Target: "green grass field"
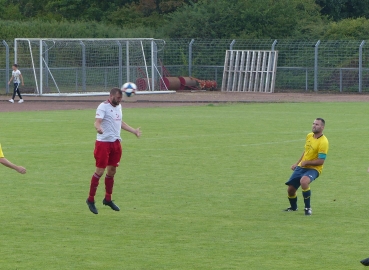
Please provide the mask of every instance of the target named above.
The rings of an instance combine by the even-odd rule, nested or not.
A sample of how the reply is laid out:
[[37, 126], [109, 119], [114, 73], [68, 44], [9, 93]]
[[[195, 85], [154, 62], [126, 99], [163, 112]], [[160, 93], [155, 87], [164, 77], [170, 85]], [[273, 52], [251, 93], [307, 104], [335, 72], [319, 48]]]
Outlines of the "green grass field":
[[[10, 160], [27, 168], [27, 175], [22, 175], [1, 166], [0, 187], [0, 269], [258, 269], [363, 269], [358, 260], [369, 257], [368, 232], [368, 172], [369, 161], [367, 152], [369, 128], [368, 103], [283, 103], [279, 104], [210, 105], [187, 107], [124, 109], [124, 120], [134, 127], [141, 126], [143, 137], [138, 140], [131, 134], [122, 131], [124, 155], [116, 176], [113, 198], [122, 211], [116, 212], [102, 205], [104, 186], [102, 180], [97, 193], [98, 216], [90, 213], [85, 202], [94, 165], [93, 152], [95, 133], [93, 126], [94, 110], [88, 110], [12, 113], [0, 113], [1, 142], [5, 156]], [[301, 192], [298, 193], [300, 211], [291, 213], [282, 212], [288, 205], [285, 182], [291, 173], [290, 167], [302, 153], [306, 134], [311, 131], [312, 122], [318, 116], [326, 119], [325, 133], [330, 143], [330, 149], [323, 173], [311, 186], [313, 215], [304, 217]]]

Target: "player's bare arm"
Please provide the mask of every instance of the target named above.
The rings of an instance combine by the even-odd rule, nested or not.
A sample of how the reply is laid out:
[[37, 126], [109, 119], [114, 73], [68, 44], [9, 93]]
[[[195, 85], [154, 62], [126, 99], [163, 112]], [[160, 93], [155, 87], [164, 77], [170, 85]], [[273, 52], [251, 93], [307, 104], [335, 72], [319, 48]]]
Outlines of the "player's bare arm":
[[9, 86], [10, 84], [14, 78], [12, 75], [8, 83]]
[[24, 82], [22, 74], [20, 74], [20, 78], [21, 80], [22, 86], [24, 86]]
[[142, 135], [141, 134], [140, 128], [135, 129], [131, 127], [127, 124], [124, 122], [122, 122], [121, 127], [124, 130], [132, 133], [136, 135], [137, 139], [138, 138]]
[[5, 166], [9, 168], [13, 169], [22, 174], [25, 174], [26, 173], [26, 169], [24, 167], [15, 165], [5, 158], [0, 158], [0, 163]]
[[95, 118], [95, 121], [94, 126], [97, 132], [97, 133], [102, 134], [103, 134], [104, 131], [103, 130], [101, 127], [101, 124], [103, 119], [99, 118]]
[[318, 159], [320, 158], [313, 160], [305, 160], [301, 162], [301, 166], [303, 167], [306, 166], [319, 166], [324, 164], [325, 159]]
[[304, 151], [301, 156], [297, 162], [298, 163], [296, 163], [291, 166], [291, 170], [295, 170], [295, 169], [301, 161], [304, 155]]

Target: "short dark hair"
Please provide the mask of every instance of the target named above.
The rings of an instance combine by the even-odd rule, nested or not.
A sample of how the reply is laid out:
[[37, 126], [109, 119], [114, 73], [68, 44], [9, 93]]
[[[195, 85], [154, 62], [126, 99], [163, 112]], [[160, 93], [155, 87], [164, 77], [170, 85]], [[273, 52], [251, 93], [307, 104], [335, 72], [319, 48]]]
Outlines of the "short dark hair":
[[114, 87], [116, 88], [112, 88], [110, 91], [110, 95], [115, 95], [117, 93], [122, 94], [122, 90], [120, 88]]
[[13, 64], [14, 67], [18, 68], [18, 64]]
[[325, 125], [325, 120], [322, 118], [316, 118], [316, 120], [320, 120], [323, 124], [324, 127]]

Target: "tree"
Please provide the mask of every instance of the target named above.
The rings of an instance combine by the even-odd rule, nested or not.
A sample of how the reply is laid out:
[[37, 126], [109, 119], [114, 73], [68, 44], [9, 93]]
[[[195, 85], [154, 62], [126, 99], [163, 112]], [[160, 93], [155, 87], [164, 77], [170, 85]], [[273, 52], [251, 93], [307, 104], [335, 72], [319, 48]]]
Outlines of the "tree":
[[362, 17], [369, 18], [369, 0], [316, 0], [316, 2], [321, 8], [321, 13], [331, 18], [335, 21], [339, 21], [343, 19], [350, 18], [357, 18]]
[[332, 22], [324, 27], [324, 32], [323, 39], [336, 40], [364, 40], [369, 38], [369, 34], [367, 30], [369, 27], [369, 20], [364, 18], [359, 18], [355, 19], [345, 19], [338, 22]]
[[197, 37], [214, 38], [232, 38], [236, 37], [255, 38], [287, 38], [295, 36], [301, 30], [309, 32], [308, 27], [314, 27], [322, 22], [319, 11], [319, 7], [315, 4], [314, 0], [266, 0], [262, 1], [258, 0], [238, 1], [216, 0], [202, 0], [195, 4], [185, 6], [167, 16], [167, 22], [163, 30], [171, 37], [184, 37], [193, 38]]
[[[167, 14], [176, 10], [182, 7], [187, 4], [191, 3], [191, 1], [181, 0], [139, 0], [136, 4], [138, 10], [145, 16], [149, 16], [154, 13], [159, 14]], [[194, 0], [193, 3], [197, 3], [197, 0]]]

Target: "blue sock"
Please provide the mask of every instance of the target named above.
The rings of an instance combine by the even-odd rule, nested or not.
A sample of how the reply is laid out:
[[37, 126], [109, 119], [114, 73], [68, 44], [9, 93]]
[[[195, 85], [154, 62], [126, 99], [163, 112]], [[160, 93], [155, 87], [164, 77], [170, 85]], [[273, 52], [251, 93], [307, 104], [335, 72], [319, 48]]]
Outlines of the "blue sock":
[[291, 197], [292, 196], [288, 196], [289, 201], [292, 209], [295, 210], [297, 209], [297, 196], [295, 193], [295, 195]]
[[311, 208], [310, 203], [311, 193], [310, 186], [308, 189], [304, 190], [302, 190], [302, 194], [304, 198], [305, 208]]

